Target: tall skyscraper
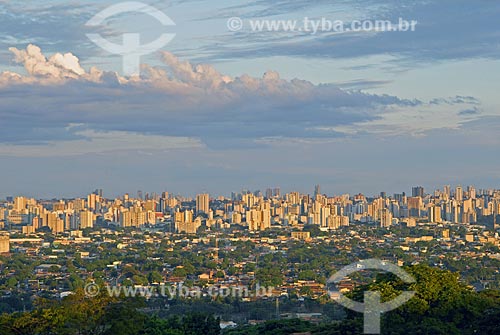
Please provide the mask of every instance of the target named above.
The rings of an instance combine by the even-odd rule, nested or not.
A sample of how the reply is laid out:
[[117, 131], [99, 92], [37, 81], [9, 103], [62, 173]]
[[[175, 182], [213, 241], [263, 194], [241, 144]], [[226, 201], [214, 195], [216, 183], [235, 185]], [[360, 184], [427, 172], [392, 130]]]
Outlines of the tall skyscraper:
[[442, 222], [441, 213], [441, 207], [437, 205], [433, 205], [428, 208], [428, 216], [429, 222], [434, 223], [440, 223]]
[[457, 186], [455, 190], [455, 199], [458, 201], [462, 201], [463, 199], [463, 190], [462, 186]]
[[127, 209], [125, 209], [120, 212], [120, 216], [119, 220], [121, 228], [122, 227], [130, 227], [132, 223], [131, 220], [131, 214], [129, 210]]
[[320, 185], [315, 185], [315, 187], [314, 194], [315, 198], [319, 195], [321, 194], [320, 187]]
[[273, 196], [273, 190], [271, 188], [267, 188], [266, 191], [265, 196], [267, 199], [271, 199]]
[[196, 197], [196, 214], [198, 214], [203, 213], [208, 214], [209, 210], [209, 194], [198, 194]]
[[22, 211], [22, 210], [26, 209], [27, 205], [27, 199], [23, 197], [16, 197], [14, 201], [14, 210], [18, 211]]
[[404, 193], [400, 194], [394, 194], [393, 199], [402, 204], [406, 201], [404, 201], [405, 195]]
[[410, 217], [420, 217], [421, 211], [423, 207], [423, 202], [421, 197], [417, 196], [418, 197], [412, 197], [408, 198], [408, 208]]
[[380, 227], [389, 227], [392, 225], [392, 221], [393, 217], [391, 212], [386, 208], [379, 210], [380, 223]]
[[88, 228], [92, 228], [93, 226], [94, 219], [94, 215], [91, 211], [85, 210], [83, 211], [81, 211], [79, 215], [80, 217], [80, 228], [83, 229]]
[[476, 198], [476, 193], [477, 193], [475, 188], [473, 187], [475, 186], [468, 186], [468, 194], [469, 198], [474, 199]]
[[87, 205], [88, 209], [93, 210], [99, 209], [98, 208], [98, 204], [99, 206], [100, 199], [99, 195], [93, 193], [87, 196]]
[[450, 197], [451, 193], [451, 186], [449, 185], [445, 185], [443, 189], [443, 193], [447, 195], [448, 199]]
[[423, 198], [424, 196], [424, 188], [420, 186], [417, 186], [412, 188], [412, 197], [419, 197]]
[[497, 221], [498, 209], [498, 205], [495, 199], [493, 202], [493, 231], [496, 231], [499, 227], [499, 225]]

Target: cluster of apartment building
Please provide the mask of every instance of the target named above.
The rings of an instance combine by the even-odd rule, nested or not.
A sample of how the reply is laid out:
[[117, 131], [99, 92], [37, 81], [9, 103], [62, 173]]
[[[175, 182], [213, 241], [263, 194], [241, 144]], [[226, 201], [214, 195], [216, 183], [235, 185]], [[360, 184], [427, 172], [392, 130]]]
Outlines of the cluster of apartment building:
[[169, 231], [194, 234], [202, 227], [230, 228], [232, 224], [242, 226], [251, 231], [262, 231], [272, 227], [289, 226], [293, 227], [302, 224], [316, 225], [325, 230], [334, 230], [353, 222], [377, 223], [382, 227], [388, 227], [394, 224], [402, 223], [408, 226], [415, 226], [418, 222], [475, 224], [483, 218], [491, 216], [496, 222], [496, 216], [500, 211], [500, 192], [495, 190], [477, 190], [471, 185], [464, 190], [460, 185], [453, 189], [448, 185], [427, 195], [422, 187], [413, 187], [411, 197], [404, 193], [387, 196], [384, 192], [374, 197], [368, 197], [362, 194], [331, 196], [320, 194], [318, 185], [313, 196], [296, 192], [285, 193], [282, 197], [278, 189], [268, 189], [264, 196], [260, 191], [254, 192], [246, 191], [226, 197], [211, 198], [209, 194], [200, 194], [193, 198], [173, 196], [166, 192], [132, 198], [128, 194], [114, 199], [104, 198], [101, 190], [97, 190], [84, 198], [43, 201], [19, 196], [0, 203], [0, 225], [11, 230], [16, 230], [25, 234], [30, 234], [42, 229], [47, 229], [54, 233], [91, 228], [100, 223], [114, 225], [125, 228], [130, 227], [141, 227], [145, 225], [166, 224]]

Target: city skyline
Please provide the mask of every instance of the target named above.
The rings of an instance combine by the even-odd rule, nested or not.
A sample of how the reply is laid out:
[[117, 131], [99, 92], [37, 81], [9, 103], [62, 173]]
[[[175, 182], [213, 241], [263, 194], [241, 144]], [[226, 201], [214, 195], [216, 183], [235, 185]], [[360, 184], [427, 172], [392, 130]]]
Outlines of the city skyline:
[[[409, 288], [418, 295], [407, 314], [393, 325], [385, 320], [395, 314], [384, 313], [381, 326], [408, 333], [406, 325], [415, 320], [415, 326], [427, 333], [450, 326], [461, 330], [478, 329], [485, 334], [496, 334], [497, 327], [500, 251], [500, 189], [479, 190], [472, 186], [446, 185], [440, 191], [426, 190], [418, 185], [412, 187], [409, 194], [380, 195], [373, 199], [360, 194], [325, 196], [321, 185], [314, 185], [314, 196], [297, 192], [286, 193], [277, 187], [265, 189], [265, 196], [246, 192], [226, 198], [215, 198], [204, 192], [189, 200], [166, 192], [154, 195], [142, 191], [114, 199], [105, 196], [105, 190], [98, 189], [82, 198], [39, 200], [19, 196], [0, 202], [0, 255], [2, 274], [0, 278], [4, 312], [0, 321], [5, 329], [20, 333], [27, 323], [8, 323], [29, 314], [28, 327], [41, 319], [36, 297], [44, 297], [44, 311], [51, 320], [62, 320], [59, 332], [54, 332], [54, 323], [41, 323], [51, 333], [77, 333], [82, 311], [95, 316], [97, 307], [116, 302], [122, 306], [133, 298], [132, 313], [111, 313], [117, 329], [123, 329], [122, 323], [129, 325], [131, 316], [142, 313], [132, 334], [159, 333], [169, 325], [182, 329], [200, 327], [194, 334], [208, 334], [203, 322], [186, 317], [191, 311], [213, 313], [217, 316], [210, 320], [212, 335], [249, 333], [249, 329], [270, 325], [271, 334], [282, 324], [296, 333], [306, 326], [312, 329], [342, 327], [352, 333], [355, 316], [349, 316], [340, 306], [350, 308], [341, 297], [371, 289], [392, 294], [401, 290], [401, 281], [397, 278], [392, 289], [375, 270], [389, 271], [397, 275], [399, 268], [409, 275]], [[101, 328], [110, 325], [108, 319], [89, 318], [84, 315], [81, 322]], [[176, 322], [159, 322], [154, 333], [150, 322], [144, 327], [144, 320], [158, 320], [162, 311]], [[475, 316], [465, 324], [455, 322], [470, 314]], [[431, 313], [423, 311], [433, 305], [437, 305]], [[182, 315], [183, 326], [175, 315]], [[142, 300], [141, 310], [134, 304]], [[450, 310], [456, 313], [450, 322]], [[150, 309], [156, 312], [151, 316], [146, 311]]]
[[407, 196], [417, 196], [413, 193], [415, 187], [421, 188], [425, 195], [431, 195], [436, 191], [443, 191], [447, 186], [454, 190], [460, 186], [464, 191], [471, 187], [476, 190], [486, 192], [499, 190], [499, 187], [489, 186], [482, 187], [472, 184], [459, 183], [457, 184], [442, 184], [435, 187], [429, 187], [418, 184], [418, 186], [409, 186], [406, 188], [393, 191], [387, 191], [383, 190], [372, 192], [364, 192], [361, 190], [354, 190], [350, 192], [335, 191], [331, 192], [321, 184], [314, 184], [308, 189], [286, 188], [276, 185], [269, 187], [254, 188], [242, 187], [223, 193], [213, 192], [205, 188], [192, 192], [185, 192], [173, 190], [172, 188], [156, 189], [151, 190], [142, 188], [123, 192], [112, 192], [100, 187], [92, 187], [91, 188], [79, 193], [75, 191], [73, 195], [55, 194], [51, 196], [42, 196], [38, 195], [33, 192], [29, 193], [18, 193], [0, 192], [0, 200], [4, 200], [8, 197], [14, 197], [19, 196], [42, 200], [63, 199], [75, 199], [87, 196], [89, 194], [93, 194], [98, 191], [102, 193], [101, 197], [109, 199], [120, 198], [127, 194], [130, 198], [144, 199], [146, 195], [160, 195], [165, 192], [173, 196], [179, 197], [190, 198], [196, 200], [197, 196], [208, 194], [210, 199], [219, 197], [230, 198], [232, 194], [242, 194], [246, 192], [254, 194], [260, 192], [264, 198], [268, 198], [267, 193], [270, 190], [278, 190], [282, 195], [294, 192], [309, 195], [313, 197], [316, 195], [316, 187], [320, 185], [321, 189], [320, 195], [333, 196], [338, 196], [346, 194], [352, 195], [361, 194], [373, 199], [385, 193], [387, 197], [391, 197], [396, 194], [404, 194]]
[[[327, 190], [377, 192], [390, 185], [389, 193], [419, 183], [429, 187], [445, 184], [499, 185], [499, 139], [500, 115], [496, 73], [500, 73], [500, 55], [496, 43], [499, 27], [493, 23], [500, 6], [497, 2], [443, 1], [415, 1], [410, 5], [386, 0], [354, 1], [305, 3], [283, 1], [276, 5], [237, 1], [231, 6], [219, 0], [206, 4], [194, 1], [161, 2], [149, 0], [143, 1], [171, 18], [177, 25], [164, 28], [146, 15], [130, 12], [106, 21], [105, 26], [89, 27], [85, 24], [97, 13], [118, 1], [88, 1], [85, 6], [50, 0], [41, 7], [38, 1], [2, 2], [0, 9], [6, 20], [0, 28], [6, 38], [0, 42], [0, 166], [3, 192], [49, 195], [83, 193], [89, 185], [100, 185], [113, 193], [167, 187], [194, 193], [208, 189], [222, 194], [242, 186], [256, 189], [272, 183], [304, 191], [319, 181]], [[276, 19], [325, 22], [341, 20], [347, 28], [356, 20], [416, 21], [415, 31], [369, 31], [350, 33], [283, 31], [252, 31], [252, 20]], [[154, 41], [159, 32], [176, 33], [176, 38], [161, 49], [141, 58], [142, 76], [131, 78], [123, 73], [121, 56], [106, 52], [90, 41], [86, 34], [99, 34], [115, 43], [123, 33], [138, 33], [144, 41]], [[244, 26], [238, 32], [228, 25], [230, 19], [240, 19]]]
[[115, 198], [105, 197], [103, 189], [97, 189], [83, 198], [40, 200], [17, 195], [8, 198], [0, 204], [0, 227], [12, 232], [20, 232], [27, 235], [48, 231], [57, 234], [89, 228], [141, 228], [145, 226], [170, 232], [183, 233], [195, 235], [204, 230], [215, 228], [224, 230], [241, 229], [251, 232], [273, 229], [303, 229], [309, 225], [315, 225], [321, 230], [330, 231], [356, 224], [377, 224], [382, 228], [389, 228], [394, 225], [410, 227], [447, 224], [476, 225], [484, 229], [490, 225], [494, 235], [498, 229], [496, 217], [500, 212], [500, 189], [477, 189], [473, 186], [444, 185], [442, 189], [427, 191], [421, 186], [413, 186], [409, 194], [403, 192], [390, 195], [383, 192], [372, 198], [361, 193], [332, 195], [322, 194], [320, 185], [314, 185], [314, 196], [295, 191], [286, 193], [276, 186], [263, 191], [232, 193], [230, 197], [218, 196], [202, 193], [192, 198], [172, 194], [166, 191], [159, 194], [140, 191], [135, 194], [125, 194]]

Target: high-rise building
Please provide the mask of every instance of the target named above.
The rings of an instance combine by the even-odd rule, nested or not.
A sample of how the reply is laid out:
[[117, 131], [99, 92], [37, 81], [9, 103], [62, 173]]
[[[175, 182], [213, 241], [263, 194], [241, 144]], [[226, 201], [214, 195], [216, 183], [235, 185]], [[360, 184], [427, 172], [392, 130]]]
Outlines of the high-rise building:
[[80, 211], [85, 209], [85, 200], [83, 199], [76, 199], [70, 202], [70, 203], [73, 210], [78, 213]]
[[398, 203], [403, 204], [405, 203], [405, 194], [403, 193], [401, 194], [394, 194], [393, 198], [394, 198]]
[[409, 216], [412, 217], [420, 217], [421, 213], [421, 210], [423, 206], [423, 202], [421, 197], [411, 197], [409, 198], [408, 199], [408, 204]]
[[390, 210], [393, 215], [393, 217], [399, 218], [401, 216], [400, 213], [400, 204], [398, 202], [394, 201], [393, 200], [390, 204], [388, 209]]
[[419, 197], [423, 198], [424, 196], [424, 188], [420, 186], [417, 186], [412, 188], [412, 197]]
[[477, 193], [475, 188], [473, 187], [475, 186], [468, 186], [468, 194], [469, 198], [474, 199], [476, 198], [476, 193]]
[[209, 194], [198, 194], [196, 197], [196, 214], [198, 214], [203, 213], [208, 214], [209, 210]]
[[443, 189], [443, 193], [447, 195], [448, 199], [450, 197], [451, 193], [451, 186], [449, 185], [445, 185]]
[[249, 230], [254, 231], [261, 230], [265, 230], [271, 227], [271, 219], [270, 210], [266, 209], [261, 210], [259, 209], [252, 209], [246, 212], [246, 220]]
[[333, 215], [332, 215], [328, 217], [327, 221], [327, 225], [329, 229], [334, 230], [339, 228], [342, 224], [341, 220], [341, 216]]
[[120, 213], [120, 226], [123, 227], [129, 227], [132, 225], [131, 214], [129, 210], [127, 208]]
[[93, 193], [97, 195], [101, 198], [103, 198], [103, 190], [101, 189], [96, 189]]
[[461, 186], [457, 186], [455, 190], [455, 199], [458, 201], [462, 201], [463, 199], [463, 188]]
[[53, 211], [58, 211], [63, 212], [65, 210], [66, 204], [65, 205], [64, 201], [60, 200], [58, 203], [54, 203], [53, 206]]
[[156, 211], [157, 207], [157, 204], [155, 200], [149, 200], [144, 203], [144, 207], [145, 211]]
[[248, 194], [243, 194], [242, 199], [242, 200], [248, 208], [249, 208], [253, 207], [256, 202], [256, 199], [254, 195], [250, 193], [246, 193]]
[[231, 222], [235, 224], [240, 224], [242, 221], [242, 215], [238, 212], [233, 212], [231, 218]]
[[10, 252], [10, 239], [9, 235], [0, 235], [0, 253], [5, 253]]
[[10, 237], [7, 235], [0, 235], [0, 253], [9, 253], [10, 251]]
[[441, 207], [439, 206], [433, 205], [428, 208], [428, 212], [429, 222], [434, 223], [440, 223], [442, 222], [441, 213]]
[[14, 201], [14, 210], [19, 212], [25, 209], [26, 209], [27, 205], [27, 198], [23, 197], [16, 197]]
[[91, 228], [93, 227], [94, 218], [94, 214], [90, 211], [86, 210], [80, 212], [80, 229]]
[[498, 221], [497, 220], [497, 216], [499, 213], [498, 209], [498, 205], [495, 200], [493, 203], [493, 208], [492, 212], [493, 216], [493, 231], [496, 231], [499, 227]]
[[450, 217], [446, 219], [451, 222], [454, 223], [459, 223], [460, 206], [459, 205], [457, 201], [453, 200], [450, 204]]
[[179, 233], [193, 234], [196, 234], [200, 226], [201, 228], [201, 222], [200, 218], [198, 218], [193, 221], [189, 222], [175, 222], [176, 230]]
[[44, 226], [48, 226], [54, 234], [61, 233], [64, 231], [64, 221], [60, 218], [56, 212], [48, 212], [44, 217]]
[[195, 234], [202, 223], [199, 217], [193, 220], [193, 211], [188, 210], [184, 212], [175, 212], [175, 230], [179, 233]]
[[141, 207], [135, 207], [130, 210], [131, 219], [131, 226], [135, 227], [139, 227], [143, 226], [146, 222], [147, 217], [145, 211], [143, 211]]
[[97, 209], [98, 209], [98, 205], [100, 201], [100, 196], [94, 193], [93, 193], [89, 195], [88, 194], [87, 200], [88, 208], [93, 211]]
[[391, 211], [388, 209], [386, 208], [379, 210], [380, 214], [379, 213], [380, 221], [380, 227], [389, 227], [392, 225], [392, 221], [393, 217]]
[[321, 194], [320, 187], [320, 185], [315, 185], [314, 196], [315, 198], [319, 195]]
[[271, 199], [273, 196], [273, 190], [271, 188], [267, 188], [266, 191], [265, 196], [267, 199]]
[[327, 220], [330, 215], [334, 213], [331, 213], [331, 208], [329, 207], [324, 207], [322, 206], [319, 210], [320, 217], [319, 220], [320, 221], [319, 223], [321, 227], [328, 227], [328, 223]]

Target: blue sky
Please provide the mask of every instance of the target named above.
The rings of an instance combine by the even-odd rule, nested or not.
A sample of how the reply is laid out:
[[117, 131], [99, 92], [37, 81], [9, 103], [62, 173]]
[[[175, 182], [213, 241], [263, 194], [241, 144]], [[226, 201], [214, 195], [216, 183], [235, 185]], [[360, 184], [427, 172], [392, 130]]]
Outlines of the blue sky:
[[[0, 170], [1, 174], [0, 197], [17, 194], [41, 197], [81, 195], [101, 187], [109, 197], [137, 190], [191, 194], [207, 191], [216, 194], [228, 194], [232, 191], [280, 186], [283, 190], [311, 192], [315, 183], [328, 193], [361, 192], [368, 193], [408, 191], [413, 184], [439, 188], [444, 184], [472, 184], [487, 188], [499, 188], [500, 174], [500, 100], [498, 96], [500, 67], [500, 2], [485, 0], [398, 1], [382, 0], [322, 1], [180, 1], [141, 1], [166, 13], [177, 25], [164, 27], [147, 15], [130, 13], [111, 18], [102, 26], [90, 28], [84, 24], [98, 12], [121, 1], [37, 1], [0, 1]], [[313, 19], [343, 20], [347, 25], [353, 20], [418, 20], [415, 32], [372, 32], [337, 34], [323, 32], [313, 35], [302, 32], [252, 32], [247, 21], [255, 19], [301, 20], [306, 16]], [[85, 34], [98, 33], [117, 44], [123, 33], [140, 33], [144, 42], [155, 40], [162, 32], [177, 34], [173, 41], [160, 50], [142, 58], [141, 77], [129, 78], [122, 73], [120, 56], [108, 54], [93, 44]], [[226, 22], [230, 17], [241, 17], [245, 25], [240, 32], [229, 32]]]

